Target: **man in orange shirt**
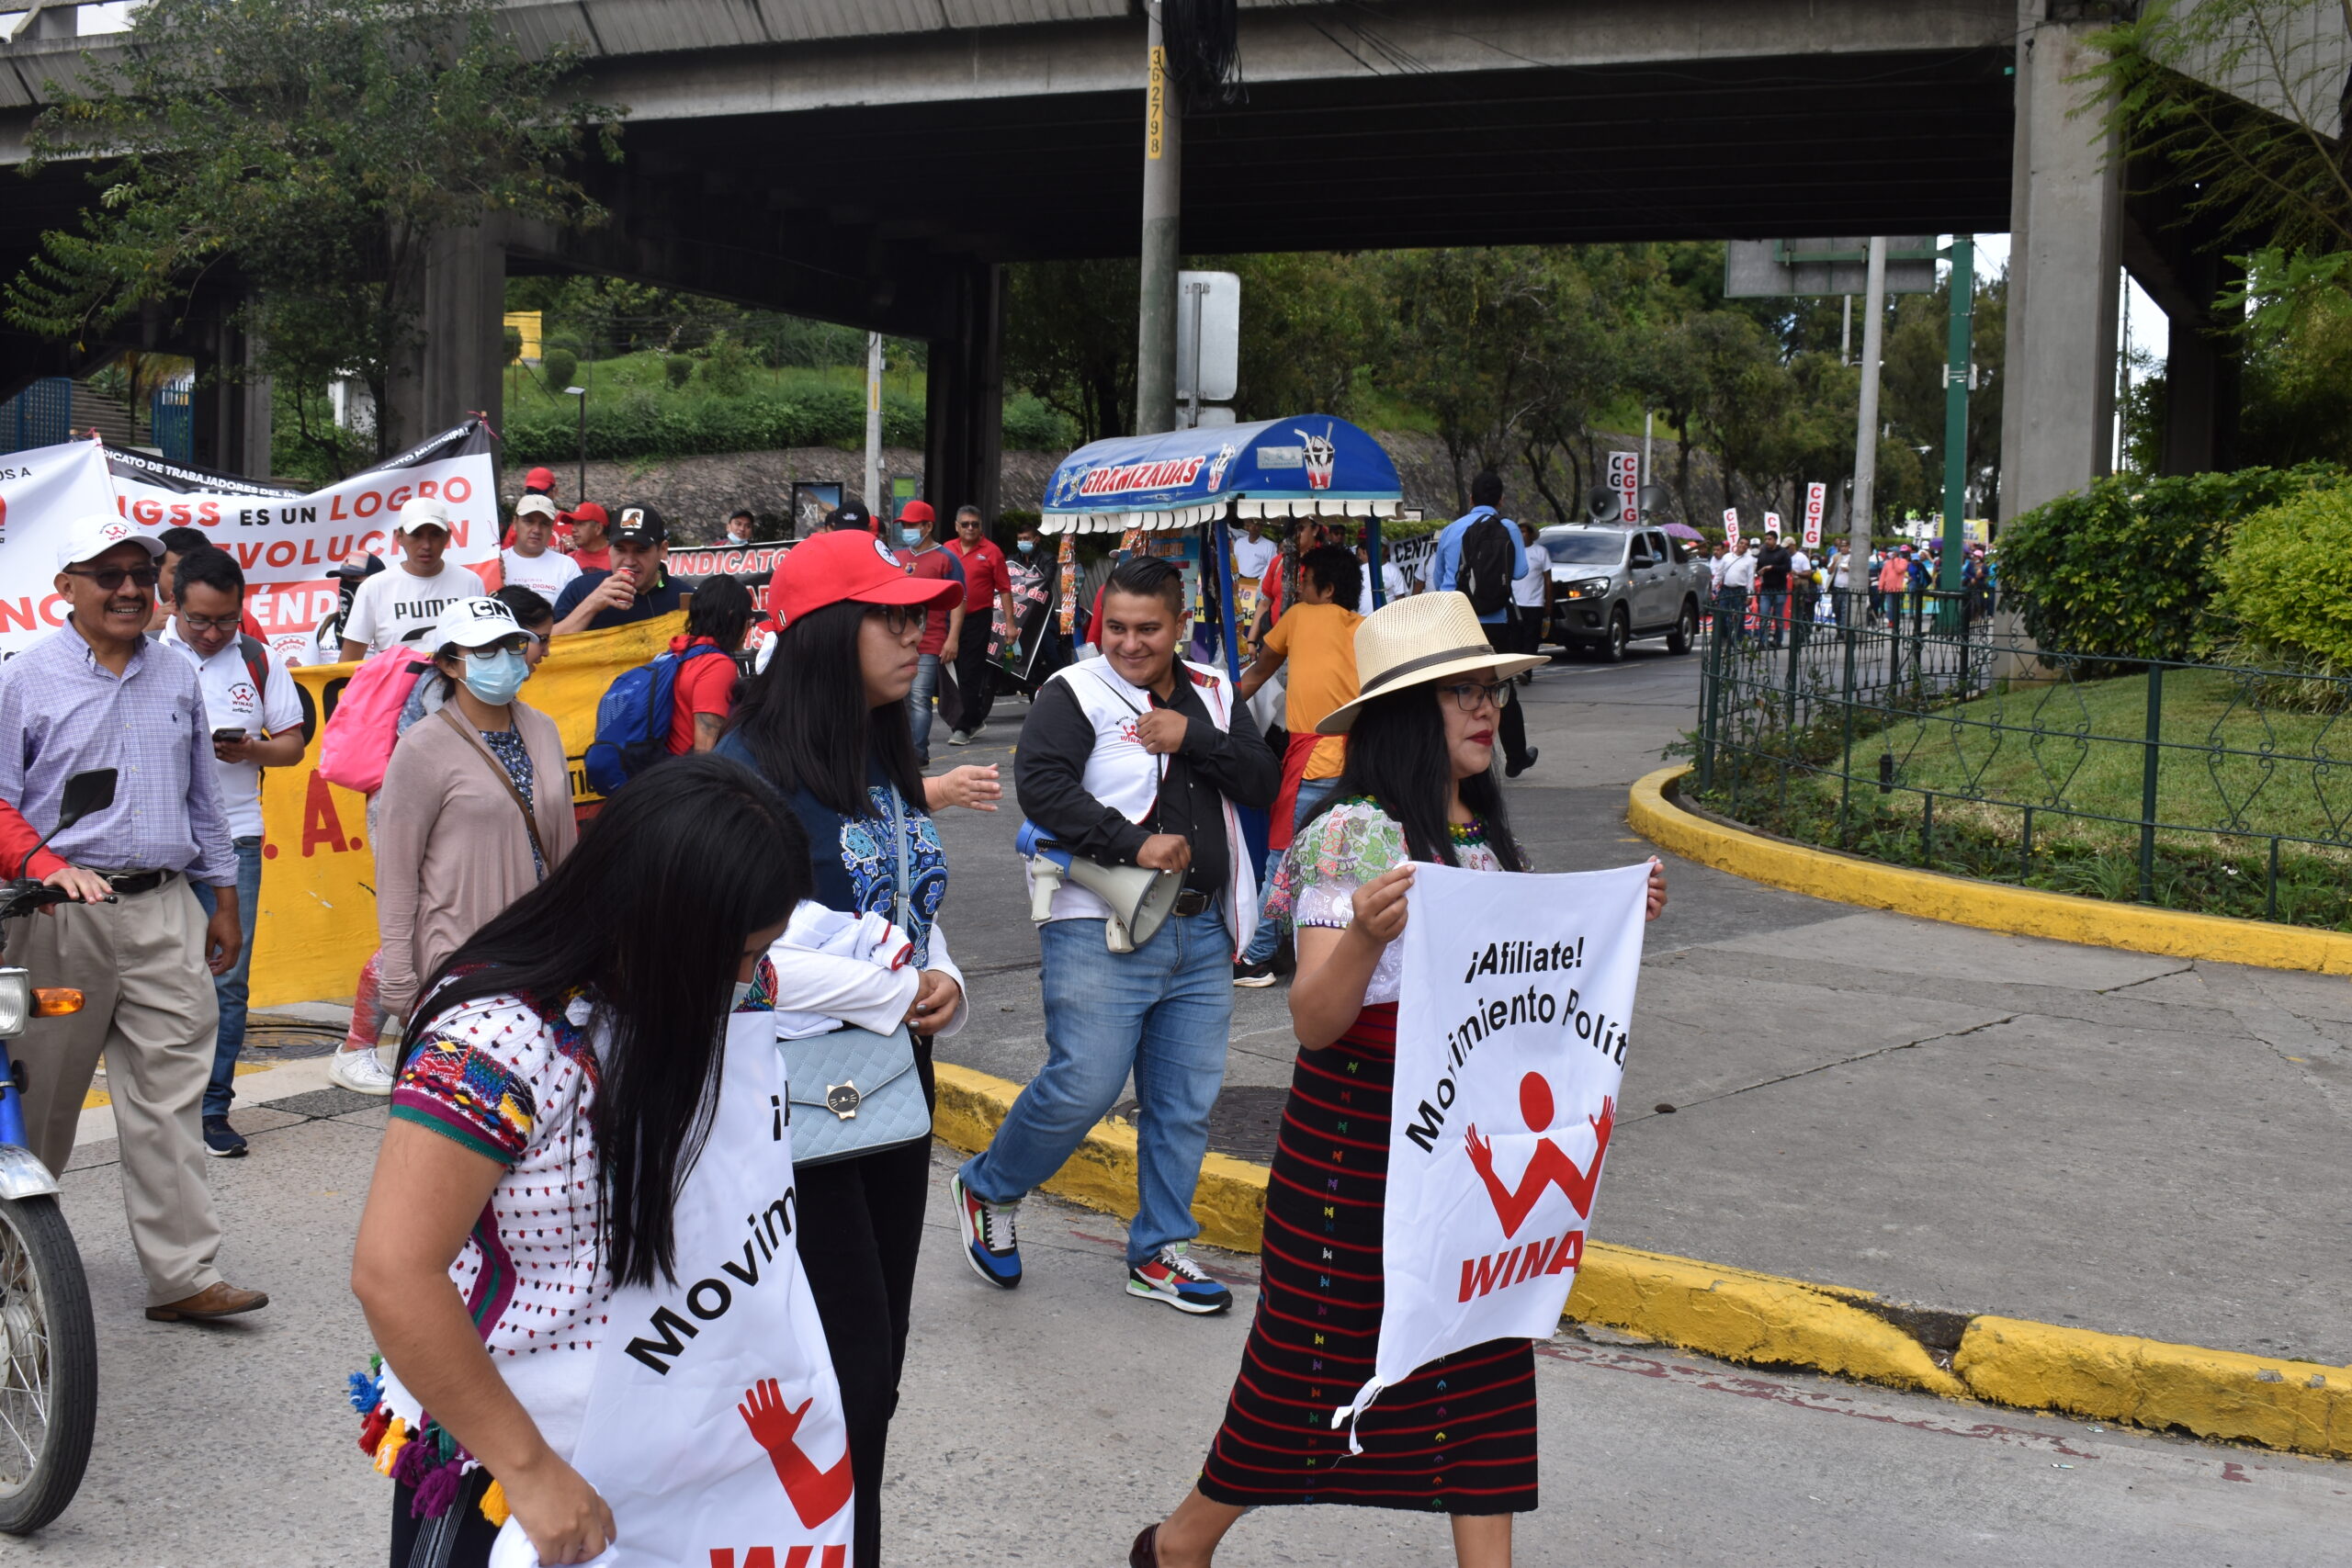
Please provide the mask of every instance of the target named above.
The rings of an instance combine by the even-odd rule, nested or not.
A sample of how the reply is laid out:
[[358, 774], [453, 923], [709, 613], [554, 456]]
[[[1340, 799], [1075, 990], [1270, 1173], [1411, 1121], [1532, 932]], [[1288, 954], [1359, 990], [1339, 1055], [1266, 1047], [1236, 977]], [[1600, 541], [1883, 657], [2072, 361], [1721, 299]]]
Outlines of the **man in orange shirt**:
[[[1273, 865], [1288, 848], [1298, 827], [1313, 816], [1337, 784], [1344, 760], [1345, 737], [1317, 735], [1315, 727], [1327, 716], [1360, 694], [1353, 640], [1362, 617], [1352, 607], [1361, 596], [1362, 569], [1347, 547], [1329, 544], [1307, 551], [1299, 560], [1299, 596], [1268, 632], [1254, 662], [1242, 675], [1236, 691], [1245, 703], [1279, 670], [1287, 665], [1284, 725], [1290, 738], [1283, 758], [1282, 788], [1272, 809], [1269, 833], [1269, 864], [1261, 887], [1271, 892]], [[1250, 988], [1271, 985], [1275, 977], [1273, 962], [1283, 931], [1262, 915], [1250, 947], [1236, 964], [1235, 984]]]

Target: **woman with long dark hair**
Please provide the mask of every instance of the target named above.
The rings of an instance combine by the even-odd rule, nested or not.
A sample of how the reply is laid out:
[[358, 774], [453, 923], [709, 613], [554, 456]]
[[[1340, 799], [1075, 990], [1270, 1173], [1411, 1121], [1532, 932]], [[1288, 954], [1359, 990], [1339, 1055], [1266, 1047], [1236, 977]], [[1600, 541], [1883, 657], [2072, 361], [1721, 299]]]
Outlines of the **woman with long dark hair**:
[[[1300, 1051], [1269, 1180], [1259, 1305], [1226, 1415], [1194, 1488], [1168, 1519], [1141, 1532], [1130, 1554], [1135, 1568], [1198, 1568], [1250, 1507], [1326, 1502], [1446, 1513], [1463, 1568], [1509, 1568], [1512, 1515], [1536, 1506], [1535, 1394], [1531, 1341], [1498, 1339], [1441, 1358], [1389, 1389], [1357, 1422], [1358, 1454], [1330, 1413], [1373, 1375], [1383, 1303], [1382, 1235], [1405, 899], [1416, 862], [1487, 871], [1525, 871], [1493, 769], [1496, 732], [1517, 675], [1542, 659], [1492, 654], [1467, 597], [1448, 592], [1397, 601], [1365, 619], [1356, 635], [1363, 694], [1321, 721], [1319, 731], [1349, 735], [1346, 763], [1329, 804], [1302, 829], [1278, 872], [1274, 908], [1295, 918], [1298, 962], [1290, 1003]], [[1653, 919], [1666, 901], [1665, 879], [1654, 862], [1648, 906]]]
[[[770, 665], [746, 687], [717, 752], [752, 764], [787, 799], [806, 831], [816, 902], [849, 917], [877, 915], [903, 924], [916, 985], [868, 965], [864, 987], [816, 1010], [878, 1033], [908, 1026], [924, 1102], [933, 1100], [931, 1038], [961, 1029], [966, 1011], [961, 980], [935, 919], [948, 883], [944, 848], [929, 813], [904, 697], [914, 683], [926, 604], [963, 592], [953, 580], [913, 578], [867, 534], [841, 530], [801, 542], [777, 568], [770, 596], [785, 620]], [[879, 1502], [889, 1422], [896, 1407], [930, 1178], [929, 1135], [795, 1169], [800, 1216], [798, 1248], [826, 1332], [842, 1395], [855, 1481], [854, 1562], [862, 1568], [879, 1563]], [[790, 950], [777, 949], [780, 985], [792, 986]]]
[[669, 651], [679, 659], [673, 683], [673, 716], [665, 748], [672, 756], [713, 750], [723, 731], [734, 702], [739, 676], [734, 656], [742, 645], [755, 613], [748, 588], [731, 575], [718, 572], [703, 580], [695, 590], [684, 630], [671, 640]]
[[548, 878], [475, 931], [431, 974], [403, 1039], [390, 1115], [357, 1237], [351, 1279], [384, 1362], [381, 1384], [363, 1396], [371, 1453], [391, 1440], [424, 1463], [384, 1466], [398, 1483], [390, 1562], [407, 1568], [420, 1529], [439, 1529], [451, 1567], [486, 1563], [503, 1500], [546, 1564], [582, 1562], [601, 1552], [614, 1533], [611, 1509], [572, 1466], [606, 1303], [616, 1289], [673, 1272], [673, 1205], [709, 1129], [729, 1011], [809, 886], [807, 844], [796, 816], [767, 784], [739, 765], [712, 758], [682, 758], [616, 793], [579, 847]]

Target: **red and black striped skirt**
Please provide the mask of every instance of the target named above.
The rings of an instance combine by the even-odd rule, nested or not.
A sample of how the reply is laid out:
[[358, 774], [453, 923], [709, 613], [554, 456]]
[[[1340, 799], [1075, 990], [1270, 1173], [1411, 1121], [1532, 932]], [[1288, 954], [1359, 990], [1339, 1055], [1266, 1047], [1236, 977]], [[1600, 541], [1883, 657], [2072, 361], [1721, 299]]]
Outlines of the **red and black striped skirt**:
[[1199, 1490], [1213, 1501], [1233, 1506], [1333, 1503], [1467, 1515], [1526, 1512], [1537, 1507], [1536, 1407], [1532, 1346], [1526, 1339], [1492, 1340], [1435, 1361], [1382, 1393], [1356, 1427], [1363, 1453], [1350, 1455], [1348, 1433], [1329, 1421], [1373, 1374], [1383, 1311], [1382, 1233], [1393, 1080], [1396, 1008], [1369, 1007], [1330, 1048], [1299, 1054], [1269, 1182], [1259, 1303], [1226, 1416], [1204, 1466]]

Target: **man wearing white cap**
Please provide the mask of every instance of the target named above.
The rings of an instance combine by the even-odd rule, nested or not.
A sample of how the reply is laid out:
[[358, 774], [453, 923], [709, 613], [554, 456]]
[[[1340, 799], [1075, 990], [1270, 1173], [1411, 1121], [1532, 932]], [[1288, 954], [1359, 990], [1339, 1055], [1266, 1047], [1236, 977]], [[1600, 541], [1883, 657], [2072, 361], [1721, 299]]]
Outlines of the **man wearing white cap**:
[[[0, 668], [0, 733], [21, 738], [0, 749], [0, 798], [14, 801], [39, 831], [56, 827], [66, 778], [87, 768], [112, 767], [118, 773], [113, 804], [57, 835], [53, 851], [106, 876], [118, 902], [65, 905], [14, 931], [8, 957], [47, 983], [81, 988], [86, 1000], [80, 1013], [32, 1021], [18, 1046], [30, 1080], [24, 1109], [34, 1154], [55, 1172], [71, 1155], [80, 1112], [101, 1051], [107, 1059], [127, 1215], [148, 1289], [147, 1317], [159, 1321], [218, 1318], [266, 1305], [266, 1296], [226, 1283], [214, 1266], [222, 1233], [204, 1176], [198, 1106], [212, 1067], [218, 1007], [211, 977], [232, 967], [242, 947], [235, 852], [216, 776], [205, 698], [193, 663], [145, 637], [163, 550], [159, 539], [107, 513], [76, 522], [60, 551], [56, 591], [70, 607], [67, 622]], [[206, 919], [190, 883], [211, 888], [215, 912]]]
[[400, 644], [418, 640], [451, 604], [481, 594], [484, 584], [472, 571], [442, 560], [450, 537], [448, 509], [437, 497], [415, 497], [402, 505], [392, 542], [403, 552], [398, 568], [366, 579], [356, 591], [341, 638], [341, 657], [349, 662]]
[[501, 553], [503, 585], [527, 588], [553, 604], [567, 586], [583, 570], [571, 558], [551, 548], [558, 512], [547, 495], [526, 492], [517, 502], [514, 515], [512, 545]]

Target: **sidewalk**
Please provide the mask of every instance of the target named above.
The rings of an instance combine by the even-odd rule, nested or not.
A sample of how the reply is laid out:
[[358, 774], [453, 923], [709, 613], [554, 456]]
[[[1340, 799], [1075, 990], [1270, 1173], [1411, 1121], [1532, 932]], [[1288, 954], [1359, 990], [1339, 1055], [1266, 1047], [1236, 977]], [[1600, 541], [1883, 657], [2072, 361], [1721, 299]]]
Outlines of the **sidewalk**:
[[[1593, 1233], [1597, 1240], [1873, 1292], [1954, 1317], [1922, 1319], [1923, 1338], [1981, 1312], [2338, 1366], [2352, 1361], [2352, 1302], [2343, 1289], [2352, 1222], [2352, 984], [1994, 934], [1788, 895], [1669, 858], [1672, 905], [1652, 930], [1617, 1138]], [[1541, 763], [1509, 791], [1515, 827], [1544, 870], [1622, 864], [1650, 852], [1624, 825], [1625, 790], [1690, 723], [1698, 664], [1638, 649], [1626, 667], [1560, 662], [1523, 693]], [[995, 818], [949, 814], [954, 877], [944, 919], [972, 978], [974, 1022], [942, 1055], [1018, 1083], [1044, 1060], [1034, 939], [1021, 915], [1011, 807]], [[1293, 1050], [1282, 989], [1240, 993], [1216, 1146], [1251, 1160], [1268, 1157]], [[960, 760], [1009, 761], [1013, 735], [994, 730]]]

